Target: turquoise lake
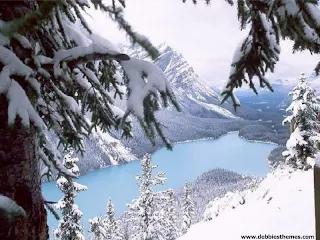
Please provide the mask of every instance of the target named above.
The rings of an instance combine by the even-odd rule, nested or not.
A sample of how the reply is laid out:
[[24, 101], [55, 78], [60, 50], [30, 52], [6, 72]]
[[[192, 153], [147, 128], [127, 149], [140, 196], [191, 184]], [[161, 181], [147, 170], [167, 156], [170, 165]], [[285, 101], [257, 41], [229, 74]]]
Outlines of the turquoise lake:
[[[238, 137], [238, 133], [233, 132], [214, 140], [206, 140], [175, 144], [172, 152], [165, 149], [159, 150], [153, 154], [153, 164], [158, 165], [155, 171], [164, 171], [168, 180], [166, 184], [160, 188], [165, 189], [170, 188], [177, 189], [182, 187], [186, 181], [192, 182], [200, 175], [209, 170], [216, 168], [222, 168], [234, 171], [243, 174], [248, 174], [258, 176], [265, 176], [270, 170], [266, 162], [266, 159], [270, 152], [276, 145], [272, 144], [246, 141]], [[138, 196], [138, 186], [134, 176], [140, 173], [140, 161], [135, 161], [123, 165], [110, 167], [103, 169], [91, 172], [80, 177], [76, 181], [87, 186], [88, 190], [84, 192], [80, 192], [77, 196], [76, 202], [84, 215], [82, 219], [85, 229], [88, 230], [88, 219], [92, 218], [99, 215], [105, 215], [105, 210], [107, 199], [111, 197], [115, 206], [116, 215], [120, 215], [126, 211], [126, 204], [129, 203]], [[56, 186], [56, 182], [49, 182], [42, 185], [43, 194], [48, 201], [58, 201], [62, 195]], [[52, 228], [56, 228], [58, 224], [52, 215], [48, 212], [48, 225]]]

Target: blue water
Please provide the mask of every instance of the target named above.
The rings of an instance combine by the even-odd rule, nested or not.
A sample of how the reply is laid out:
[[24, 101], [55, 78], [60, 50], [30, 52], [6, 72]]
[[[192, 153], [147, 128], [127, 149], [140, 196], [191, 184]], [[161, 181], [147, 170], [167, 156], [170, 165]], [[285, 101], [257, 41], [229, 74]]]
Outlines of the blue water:
[[[277, 145], [271, 144], [246, 141], [238, 137], [237, 133], [230, 133], [215, 140], [208, 140], [177, 144], [174, 147], [173, 151], [162, 149], [153, 154], [153, 163], [160, 166], [155, 171], [164, 171], [168, 180], [162, 189], [170, 188], [177, 189], [183, 186], [185, 181], [193, 181], [204, 172], [218, 167], [244, 174], [250, 174], [258, 176], [265, 176], [269, 171], [268, 165], [265, 161], [270, 152]], [[138, 196], [138, 186], [134, 176], [140, 173], [140, 162], [137, 161], [129, 163], [94, 171], [80, 177], [77, 182], [86, 185], [89, 189], [85, 192], [80, 192], [77, 197], [76, 201], [79, 207], [84, 214], [82, 219], [85, 229], [88, 229], [88, 219], [92, 218], [99, 215], [105, 215], [105, 208], [108, 197], [112, 197], [113, 202], [115, 206], [116, 215], [121, 215], [127, 209], [126, 204], [129, 203]], [[47, 200], [52, 201], [58, 201], [62, 195], [56, 186], [55, 182], [52, 182], [43, 184], [42, 189]], [[57, 228], [57, 222], [50, 213], [48, 215], [48, 226]]]

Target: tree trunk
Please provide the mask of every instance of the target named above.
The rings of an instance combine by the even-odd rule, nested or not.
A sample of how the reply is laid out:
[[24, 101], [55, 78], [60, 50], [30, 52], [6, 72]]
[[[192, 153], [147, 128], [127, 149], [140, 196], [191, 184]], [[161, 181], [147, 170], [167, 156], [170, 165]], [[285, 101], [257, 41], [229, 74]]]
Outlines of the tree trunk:
[[[41, 184], [39, 170], [39, 164], [36, 152], [36, 131], [32, 128], [28, 129], [24, 129], [21, 124], [18, 118], [14, 127], [9, 127], [7, 122], [8, 114], [8, 103], [4, 95], [0, 95], [0, 194], [4, 195], [16, 201], [26, 212], [27, 216], [17, 218], [12, 221], [0, 218], [0, 240], [43, 240], [48, 239], [48, 229], [46, 221], [46, 211], [44, 207], [44, 203], [41, 190]], [[0, 1], [0, 16], [1, 20], [8, 21], [23, 16], [29, 11], [35, 9], [35, 1]], [[13, 49], [19, 58], [24, 59], [23, 52], [13, 46]], [[31, 43], [33, 42], [31, 36]]]
[[296, 123], [294, 119], [293, 118], [290, 124], [290, 134], [291, 134], [295, 131], [296, 127], [295, 125]]

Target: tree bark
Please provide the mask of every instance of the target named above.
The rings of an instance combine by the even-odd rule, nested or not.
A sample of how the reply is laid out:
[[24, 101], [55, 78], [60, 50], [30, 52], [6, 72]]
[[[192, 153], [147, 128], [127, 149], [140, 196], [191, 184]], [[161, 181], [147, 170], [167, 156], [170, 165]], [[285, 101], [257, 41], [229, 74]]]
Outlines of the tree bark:
[[[29, 129], [24, 129], [18, 117], [14, 126], [9, 127], [7, 122], [8, 116], [8, 103], [5, 95], [0, 95], [0, 194], [8, 197], [16, 201], [26, 212], [26, 217], [19, 217], [12, 220], [14, 221], [8, 221], [8, 219], [0, 219], [0, 240], [43, 240], [48, 239], [48, 232], [46, 212], [41, 190], [41, 182], [39, 170], [39, 163], [36, 152], [37, 142], [37, 136], [35, 131], [32, 127]], [[36, 1], [0, 1], [0, 16], [1, 20], [7, 21], [24, 16], [29, 10], [34, 10], [36, 6]], [[24, 59], [22, 51], [13, 46], [13, 49], [19, 58]]]

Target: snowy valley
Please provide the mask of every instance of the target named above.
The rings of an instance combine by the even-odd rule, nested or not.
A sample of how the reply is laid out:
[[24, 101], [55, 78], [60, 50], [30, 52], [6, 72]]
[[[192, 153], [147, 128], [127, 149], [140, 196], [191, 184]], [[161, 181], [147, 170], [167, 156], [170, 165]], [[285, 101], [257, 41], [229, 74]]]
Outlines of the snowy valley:
[[[276, 171], [268, 175], [266, 179], [245, 175], [223, 169], [214, 169], [201, 175], [190, 185], [191, 191], [191, 198], [194, 204], [194, 210], [193, 225], [181, 239], [200, 239], [208, 239], [217, 238], [234, 240], [236, 235], [240, 236], [241, 232], [236, 232], [228, 238], [223, 235], [222, 226], [227, 226], [218, 216], [225, 214], [229, 219], [228, 209], [235, 209], [232, 213], [245, 202], [250, 210], [258, 204], [259, 209], [262, 203], [269, 204], [265, 198], [274, 199], [267, 193], [279, 190], [271, 188], [271, 184], [284, 187], [276, 183], [284, 179], [277, 168], [283, 161], [282, 153], [285, 149], [285, 144], [289, 136], [289, 128], [281, 124], [284, 116], [283, 110], [289, 105], [288, 92], [292, 89], [292, 85], [288, 85], [282, 81], [277, 81], [273, 85], [277, 92], [275, 94], [262, 90], [259, 96], [254, 96], [247, 92], [237, 92], [242, 105], [235, 113], [230, 102], [220, 105], [219, 92], [205, 85], [180, 53], [165, 44], [161, 44], [158, 48], [161, 54], [154, 62], [165, 74], [169, 81], [182, 111], [178, 112], [171, 107], [156, 112], [157, 119], [162, 123], [164, 135], [173, 143], [185, 142], [202, 139], [216, 139], [230, 132], [237, 131], [241, 138], [254, 141], [269, 142], [278, 144], [265, 159], [270, 168]], [[86, 151], [83, 156], [77, 155], [80, 159], [78, 163], [81, 174], [114, 165], [118, 165], [140, 159], [146, 152], [153, 153], [164, 146], [160, 138], [156, 138], [156, 146], [152, 145], [150, 141], [144, 137], [144, 132], [137, 119], [133, 118], [133, 138], [123, 139], [118, 132], [104, 133], [98, 128], [89, 139], [84, 140]], [[183, 189], [174, 189], [179, 229], [183, 229]], [[151, 61], [147, 56], [146, 52], [139, 47], [130, 47], [120, 46], [122, 51], [134, 57]], [[120, 212], [120, 228], [128, 234], [134, 226], [126, 223], [127, 213], [123, 214], [123, 205]], [[125, 99], [116, 98], [115, 102], [125, 111]], [[240, 222], [241, 214], [247, 214], [244, 209], [235, 218]], [[246, 226], [239, 225], [239, 231], [246, 232]], [[113, 189], [108, 189], [107, 193], [112, 196]], [[117, 204], [121, 202], [118, 198], [113, 196]], [[86, 215], [89, 214], [81, 204], [82, 199], [80, 203]], [[290, 179], [288, 172], [282, 174]], [[212, 229], [221, 229], [213, 234]], [[253, 215], [249, 219], [255, 219], [258, 217]], [[248, 232], [248, 235], [258, 233], [258, 229], [255, 233]], [[264, 193], [260, 193], [262, 189], [266, 189]], [[260, 221], [269, 221], [269, 219], [263, 219]], [[84, 223], [86, 230], [88, 223]], [[262, 202], [255, 203], [256, 199]], [[264, 211], [270, 212], [270, 208]], [[101, 205], [107, 198], [102, 200]], [[55, 194], [50, 198], [55, 198]], [[269, 230], [274, 233], [273, 229]]]
[[[278, 92], [275, 96], [263, 91], [261, 95], [252, 97], [247, 93], [243, 94], [239, 91], [239, 97], [243, 104], [235, 113], [230, 102], [220, 106], [219, 93], [204, 84], [183, 57], [168, 45], [163, 44], [158, 47], [161, 54], [155, 61], [156, 65], [164, 72], [169, 81], [181, 108], [181, 112], [177, 112], [172, 108], [159, 110], [156, 114], [157, 118], [163, 127], [163, 133], [172, 143], [176, 143], [202, 139], [216, 139], [230, 132], [237, 131], [241, 138], [256, 141], [278, 143], [277, 147], [272, 150], [269, 156], [264, 159], [272, 170], [283, 163], [282, 153], [285, 148], [284, 146], [289, 136], [288, 126], [282, 126], [283, 113], [279, 108], [286, 108], [288, 104], [282, 104], [288, 97], [290, 89], [279, 83], [275, 83], [275, 87], [286, 89]], [[193, 230], [207, 223], [208, 219], [212, 222], [210, 212], [219, 211], [235, 207], [231, 204], [238, 204], [238, 198], [243, 199], [265, 183], [274, 173], [261, 182], [262, 178], [242, 174], [235, 172], [217, 168], [200, 175], [196, 180], [191, 182], [191, 197], [194, 204], [194, 210], [193, 227], [181, 238], [192, 239], [197, 239], [198, 230]], [[122, 139], [118, 132], [104, 133], [98, 128], [89, 139], [84, 140], [86, 150], [84, 156], [76, 155], [81, 159], [78, 163], [81, 175], [94, 170], [124, 163], [140, 159], [146, 152], [153, 153], [164, 146], [160, 138], [156, 138], [156, 146], [152, 145], [150, 141], [144, 137], [144, 132], [137, 120], [133, 117], [133, 137], [128, 139]], [[183, 189], [174, 189], [177, 212], [178, 224], [179, 228], [183, 229]], [[106, 193], [122, 206], [116, 206], [117, 212], [121, 208], [119, 222], [122, 229], [126, 223], [127, 213], [123, 214], [124, 209], [123, 196], [121, 200], [113, 193], [114, 189], [107, 187], [103, 197]], [[132, 56], [151, 61], [140, 47], [129, 47], [121, 46], [122, 51]], [[88, 197], [80, 197], [79, 207], [84, 210], [86, 220], [94, 211], [88, 211], [82, 203]], [[107, 199], [106, 195], [94, 209], [96, 214]], [[125, 109], [125, 99], [116, 98], [117, 105]], [[85, 181], [79, 181], [89, 186], [90, 195], [95, 194], [90, 184]], [[56, 195], [53, 191], [49, 199], [55, 199]], [[125, 231], [130, 232], [129, 228], [135, 228], [129, 224]], [[271, 106], [270, 110], [266, 109], [260, 110], [264, 106]], [[113, 181], [109, 178], [105, 178], [98, 181]], [[113, 178], [117, 185], [119, 180], [112, 174]], [[86, 231], [88, 227], [88, 221], [84, 223]], [[261, 101], [262, 105], [252, 103]], [[50, 224], [56, 222], [50, 218]], [[162, 159], [158, 164], [165, 164]], [[207, 236], [211, 236], [209, 232], [205, 232]], [[127, 175], [132, 173], [127, 169]], [[209, 225], [208, 230], [213, 229]], [[81, 196], [87, 193], [80, 193]]]
[[[163, 126], [163, 130], [164, 134], [172, 143], [203, 139], [215, 139], [232, 131], [236, 131], [240, 130], [240, 136], [246, 139], [272, 142], [283, 145], [288, 137], [288, 132], [287, 127], [283, 127], [279, 122], [282, 115], [272, 112], [261, 112], [260, 109], [249, 105], [243, 98], [243, 105], [235, 112], [230, 101], [220, 106], [220, 98], [218, 93], [201, 81], [199, 77], [181, 54], [176, 51], [167, 44], [163, 43], [158, 48], [161, 54], [154, 62], [164, 73], [169, 80], [174, 93], [181, 108], [181, 112], [171, 109], [163, 109], [157, 112], [156, 116]], [[145, 152], [152, 153], [164, 146], [160, 138], [157, 138], [155, 147], [144, 135], [144, 131], [139, 125], [138, 119], [133, 118], [133, 137], [128, 139], [122, 137], [118, 132], [114, 131], [110, 134], [104, 133], [100, 130], [91, 135], [90, 139], [85, 139], [84, 143], [87, 150], [84, 154], [84, 156], [78, 155], [81, 160], [79, 164], [81, 174], [97, 169], [112, 165], [116, 165], [141, 158]], [[121, 46], [122, 51], [134, 57], [151, 61], [147, 54], [141, 47], [135, 46]], [[117, 105], [122, 106], [124, 111], [126, 104], [124, 99], [115, 98]], [[286, 98], [288, 92], [279, 94], [279, 98]], [[274, 128], [275, 123], [278, 127], [276, 132]], [[268, 121], [273, 118], [273, 123]]]

